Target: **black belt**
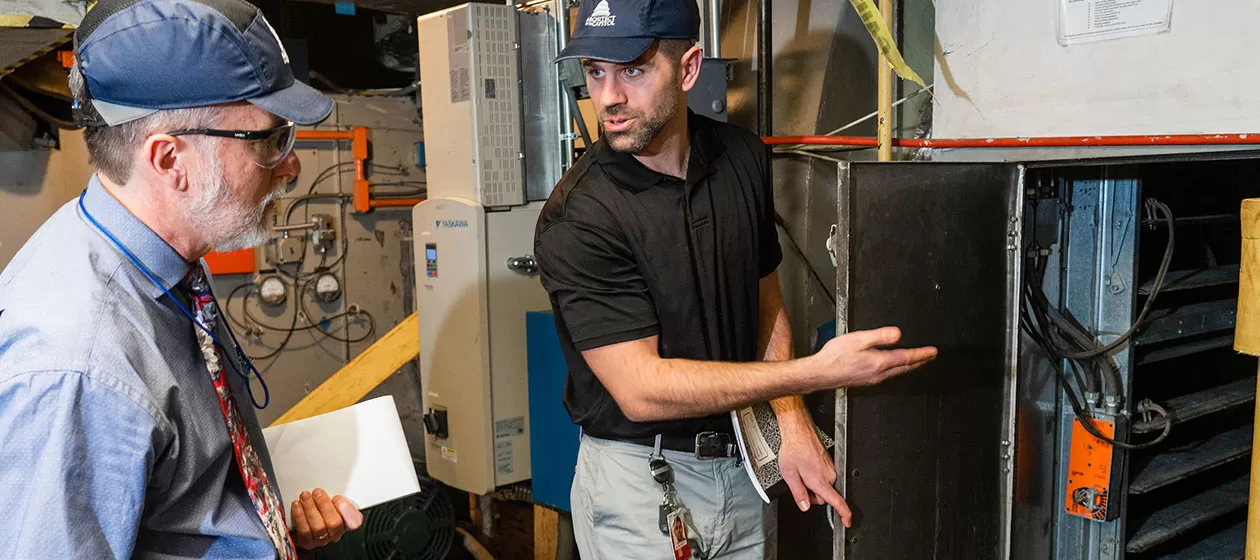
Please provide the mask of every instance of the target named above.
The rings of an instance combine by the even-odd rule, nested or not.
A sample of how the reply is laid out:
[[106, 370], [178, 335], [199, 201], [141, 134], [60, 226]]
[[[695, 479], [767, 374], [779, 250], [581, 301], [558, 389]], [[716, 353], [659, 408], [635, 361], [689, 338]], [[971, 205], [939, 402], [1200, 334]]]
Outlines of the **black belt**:
[[[687, 453], [693, 453], [697, 459], [704, 460], [738, 457], [739, 451], [736, 437], [731, 433], [706, 431], [691, 436], [673, 435], [663, 434], [661, 441], [661, 448]], [[653, 448], [655, 444], [655, 436], [643, 438], [611, 438], [621, 441]]]

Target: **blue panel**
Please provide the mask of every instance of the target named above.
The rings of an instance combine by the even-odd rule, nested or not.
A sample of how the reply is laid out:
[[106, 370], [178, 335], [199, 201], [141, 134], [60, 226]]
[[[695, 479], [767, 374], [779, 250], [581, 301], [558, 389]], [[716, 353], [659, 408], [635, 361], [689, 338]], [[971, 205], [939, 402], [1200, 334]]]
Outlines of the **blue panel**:
[[533, 501], [565, 511], [570, 511], [570, 490], [575, 471], [580, 433], [579, 428], [573, 424], [562, 400], [568, 368], [560, 344], [552, 312], [528, 312], [527, 317], [528, 385], [530, 417], [532, 492]]
[[835, 319], [818, 327], [815, 332], [815, 341], [813, 351], [818, 352], [827, 342], [836, 337], [837, 333], [836, 330], [837, 324]]
[[339, 1], [334, 4], [336, 14], [354, 16], [356, 13], [355, 3], [351, 2], [343, 2]]

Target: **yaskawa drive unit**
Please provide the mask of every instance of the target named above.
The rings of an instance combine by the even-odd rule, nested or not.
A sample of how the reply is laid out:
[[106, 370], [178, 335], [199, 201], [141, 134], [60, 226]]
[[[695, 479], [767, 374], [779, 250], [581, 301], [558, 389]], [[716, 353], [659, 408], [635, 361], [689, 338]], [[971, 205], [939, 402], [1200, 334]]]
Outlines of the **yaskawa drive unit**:
[[[468, 4], [418, 18], [423, 103], [425, 116], [428, 199], [413, 209], [423, 404], [425, 410], [427, 472], [448, 485], [476, 494], [486, 494], [501, 486], [530, 478], [529, 427], [526, 340], [526, 312], [550, 309], [531, 254], [534, 228], [542, 202], [527, 204], [523, 168], [516, 11], [507, 5]], [[553, 185], [558, 177], [545, 177]]]

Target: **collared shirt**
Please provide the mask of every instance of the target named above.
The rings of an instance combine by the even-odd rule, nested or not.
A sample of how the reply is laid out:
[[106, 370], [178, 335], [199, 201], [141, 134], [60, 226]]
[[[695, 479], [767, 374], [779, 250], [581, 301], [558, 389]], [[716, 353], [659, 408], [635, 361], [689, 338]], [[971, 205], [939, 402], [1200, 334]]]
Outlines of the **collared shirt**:
[[[0, 556], [27, 559], [56, 558], [198, 558], [271, 559], [277, 556], [242, 482], [219, 404], [188, 317], [104, 235], [87, 221], [74, 200], [62, 207], [32, 236], [0, 276], [0, 499], [6, 518], [0, 525]], [[89, 214], [121, 241], [172, 293], [191, 266], [102, 187], [94, 175], [83, 199]], [[226, 371], [255, 447], [269, 472], [272, 468], [248, 393], [232, 368]], [[220, 340], [228, 340], [223, 325], [219, 325]], [[187, 308], [187, 296], [177, 295]]]
[[549, 292], [569, 370], [564, 399], [572, 419], [590, 435], [610, 439], [636, 439], [658, 434], [687, 437], [703, 431], [731, 431], [730, 418], [725, 414], [678, 421], [642, 423], [629, 421], [582, 357], [581, 351], [659, 334], [660, 357], [743, 362], [758, 360], [759, 280], [775, 271], [782, 257], [776, 237], [767, 148], [758, 137], [745, 130], [690, 113], [691, 151], [685, 180], [651, 171], [630, 154], [617, 153], [601, 140], [562, 178], [542, 211], [536, 230], [535, 250], [544, 286]]

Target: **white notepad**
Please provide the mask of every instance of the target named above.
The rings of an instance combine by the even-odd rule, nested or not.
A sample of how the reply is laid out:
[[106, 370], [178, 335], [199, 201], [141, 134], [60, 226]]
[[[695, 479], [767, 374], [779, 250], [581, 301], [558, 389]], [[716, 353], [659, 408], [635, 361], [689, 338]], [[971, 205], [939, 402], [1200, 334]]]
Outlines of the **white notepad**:
[[340, 494], [351, 500], [361, 509], [420, 492], [420, 486], [393, 397], [386, 396], [367, 401], [333, 412], [264, 429], [263, 433], [271, 458], [280, 492], [285, 504], [297, 499], [301, 492], [322, 488], [331, 496]]

